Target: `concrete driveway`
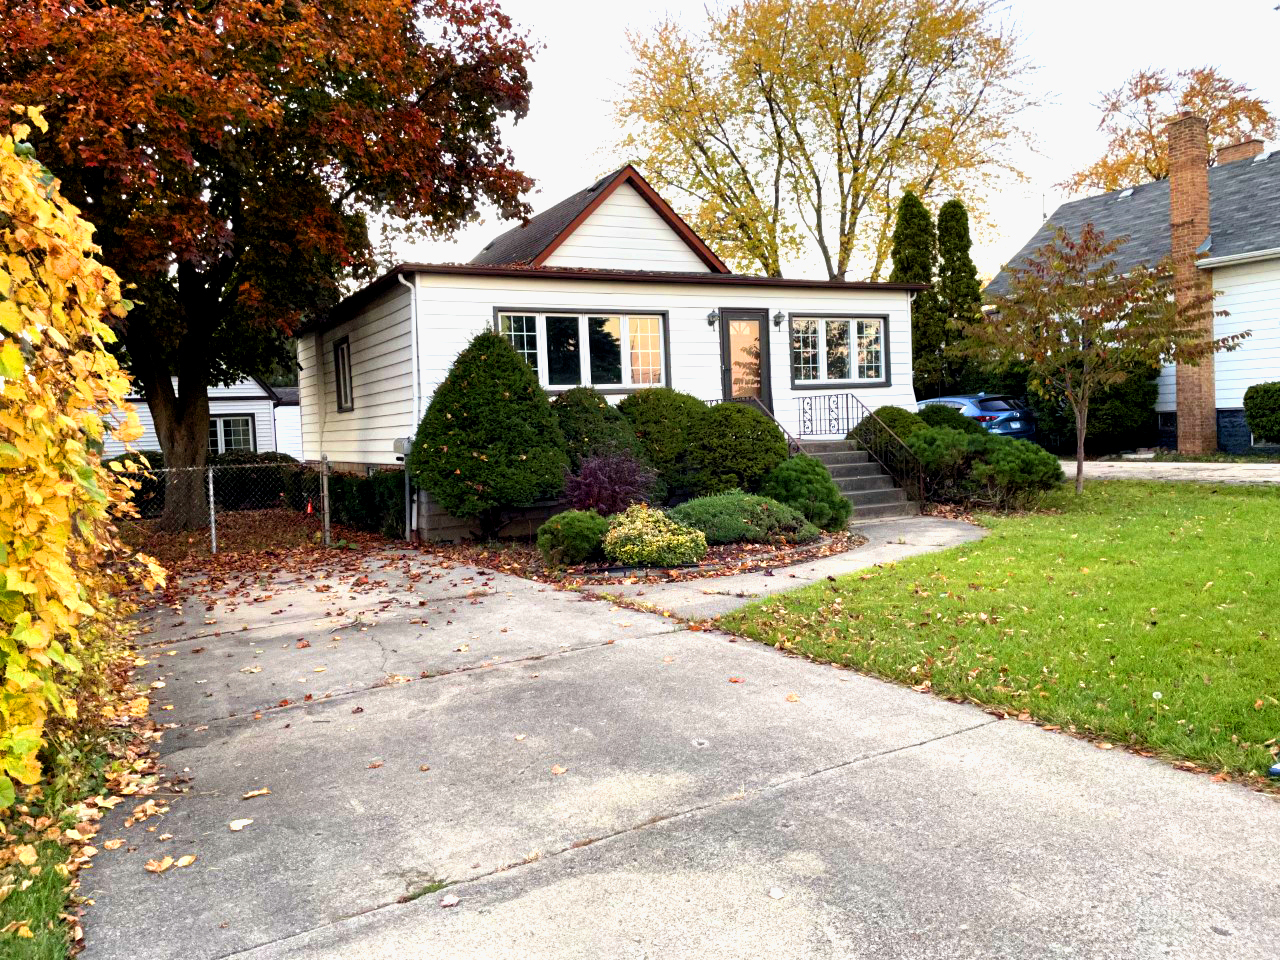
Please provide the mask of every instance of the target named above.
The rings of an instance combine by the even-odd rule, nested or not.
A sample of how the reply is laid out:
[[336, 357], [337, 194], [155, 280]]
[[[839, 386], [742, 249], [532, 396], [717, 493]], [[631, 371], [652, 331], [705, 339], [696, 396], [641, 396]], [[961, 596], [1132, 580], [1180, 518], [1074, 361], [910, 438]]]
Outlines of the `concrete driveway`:
[[[125, 838], [126, 846], [99, 855], [85, 876], [87, 960], [239, 958], [807, 958], [1274, 957], [1280, 938], [1280, 805], [1268, 797], [955, 704], [715, 633], [686, 631], [670, 620], [489, 572], [433, 566], [425, 555], [385, 552], [325, 573], [260, 575], [149, 614], [146, 654], [159, 716], [179, 725], [164, 738], [164, 763], [188, 793], [154, 796], [170, 810], [126, 829], [127, 804], [105, 822], [99, 839]], [[149, 874], [147, 859], [196, 854], [194, 866]], [[941, 528], [924, 526], [920, 549], [933, 547]], [[869, 548], [907, 545], [876, 534]]]

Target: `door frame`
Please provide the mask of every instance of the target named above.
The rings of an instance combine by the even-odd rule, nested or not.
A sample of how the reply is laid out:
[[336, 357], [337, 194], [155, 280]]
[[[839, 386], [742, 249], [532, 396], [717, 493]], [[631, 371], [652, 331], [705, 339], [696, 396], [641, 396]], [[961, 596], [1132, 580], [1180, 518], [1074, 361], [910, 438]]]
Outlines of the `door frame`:
[[722, 398], [728, 400], [732, 398], [732, 370], [730, 354], [729, 322], [757, 321], [759, 327], [761, 391], [760, 400], [769, 412], [773, 414], [773, 401], [771, 383], [770, 343], [768, 326], [769, 317], [767, 308], [719, 307], [720, 358], [722, 389]]

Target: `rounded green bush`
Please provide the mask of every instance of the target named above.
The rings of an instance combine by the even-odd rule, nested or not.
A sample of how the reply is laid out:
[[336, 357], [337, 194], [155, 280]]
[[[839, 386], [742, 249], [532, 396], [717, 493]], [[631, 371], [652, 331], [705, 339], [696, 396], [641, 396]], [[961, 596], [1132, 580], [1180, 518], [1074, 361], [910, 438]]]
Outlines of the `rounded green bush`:
[[668, 568], [696, 564], [706, 556], [708, 542], [701, 531], [677, 522], [660, 511], [639, 504], [612, 518], [603, 540], [604, 553], [611, 562], [627, 566]]
[[609, 521], [593, 510], [569, 510], [552, 516], [539, 529], [537, 535], [537, 545], [545, 562], [551, 567], [574, 566], [602, 555], [602, 541], [609, 527]]
[[1280, 382], [1269, 382], [1250, 385], [1244, 395], [1244, 406], [1246, 422], [1256, 440], [1260, 440], [1266, 443], [1280, 443]]
[[552, 401], [551, 405], [565, 439], [571, 468], [576, 470], [586, 458], [596, 454], [619, 452], [628, 452], [639, 458], [644, 458], [643, 449], [629, 420], [600, 393], [589, 387], [576, 387], [560, 394]]
[[915, 432], [926, 428], [925, 422], [916, 414], [896, 406], [888, 405], [880, 407], [873, 411], [873, 416], [866, 417], [848, 433], [847, 439], [858, 444], [862, 448], [873, 451], [884, 449], [889, 430], [905, 443]]
[[917, 414], [918, 418], [928, 427], [944, 427], [975, 435], [988, 432], [974, 419], [966, 416], [954, 408], [941, 404], [930, 404], [921, 407]]
[[739, 489], [751, 491], [757, 489], [765, 476], [788, 457], [787, 442], [778, 424], [760, 411], [739, 403], [725, 402], [709, 408], [694, 424], [687, 440], [691, 489], [704, 495]]
[[830, 532], [844, 528], [853, 512], [852, 504], [842, 495], [824, 464], [815, 458], [801, 454], [782, 462], [764, 479], [760, 493], [800, 512], [811, 523]]
[[477, 335], [458, 357], [435, 393], [420, 425], [407, 465], [414, 480], [454, 517], [478, 519], [482, 535], [493, 536], [501, 526], [503, 511], [525, 506], [560, 493], [568, 466], [565, 442], [554, 413], [534, 371], [504, 337], [490, 331]]
[[648, 460], [658, 472], [669, 496], [688, 489], [688, 473], [687, 450], [689, 437], [695, 426], [708, 411], [706, 405], [693, 396], [663, 387], [643, 389], [624, 398], [618, 406], [619, 411], [629, 420]]
[[766, 543], [780, 540], [795, 543], [809, 542], [819, 536], [819, 530], [797, 510], [767, 497], [747, 494], [737, 490], [687, 501], [669, 512], [674, 520], [702, 531], [709, 544]]

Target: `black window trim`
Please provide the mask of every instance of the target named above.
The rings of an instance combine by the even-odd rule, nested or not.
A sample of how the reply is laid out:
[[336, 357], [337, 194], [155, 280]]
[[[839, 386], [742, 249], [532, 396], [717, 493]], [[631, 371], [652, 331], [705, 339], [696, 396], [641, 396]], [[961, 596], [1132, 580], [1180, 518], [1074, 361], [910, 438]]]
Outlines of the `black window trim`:
[[[351, 363], [350, 336], [344, 336], [334, 341], [332, 346], [335, 376], [335, 394], [337, 412], [349, 412], [355, 409]], [[346, 379], [347, 405], [343, 405], [343, 371], [340, 358], [344, 348], [346, 360]]]

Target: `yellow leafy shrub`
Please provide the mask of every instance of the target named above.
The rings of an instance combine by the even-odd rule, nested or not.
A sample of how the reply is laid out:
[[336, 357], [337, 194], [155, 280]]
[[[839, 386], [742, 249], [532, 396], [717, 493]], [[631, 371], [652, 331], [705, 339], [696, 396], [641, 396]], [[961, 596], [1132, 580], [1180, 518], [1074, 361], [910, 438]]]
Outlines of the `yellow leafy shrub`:
[[[53, 716], [74, 718], [77, 689], [95, 679], [85, 672], [103, 668], [102, 644], [113, 590], [131, 572], [152, 586], [163, 574], [146, 558], [131, 559], [117, 539], [112, 514], [127, 502], [131, 480], [104, 467], [100, 455], [111, 412], [124, 406], [130, 382], [106, 347], [116, 339], [106, 319], [124, 317], [130, 305], [122, 296], [119, 278], [96, 259], [91, 227], [59, 193], [57, 182], [24, 142], [32, 124], [46, 129], [38, 108], [14, 107], [20, 119], [0, 141], [0, 670], [0, 809], [14, 802], [14, 781], [34, 785], [43, 775], [38, 755]], [[141, 432], [132, 411], [115, 435], [130, 444]]]

